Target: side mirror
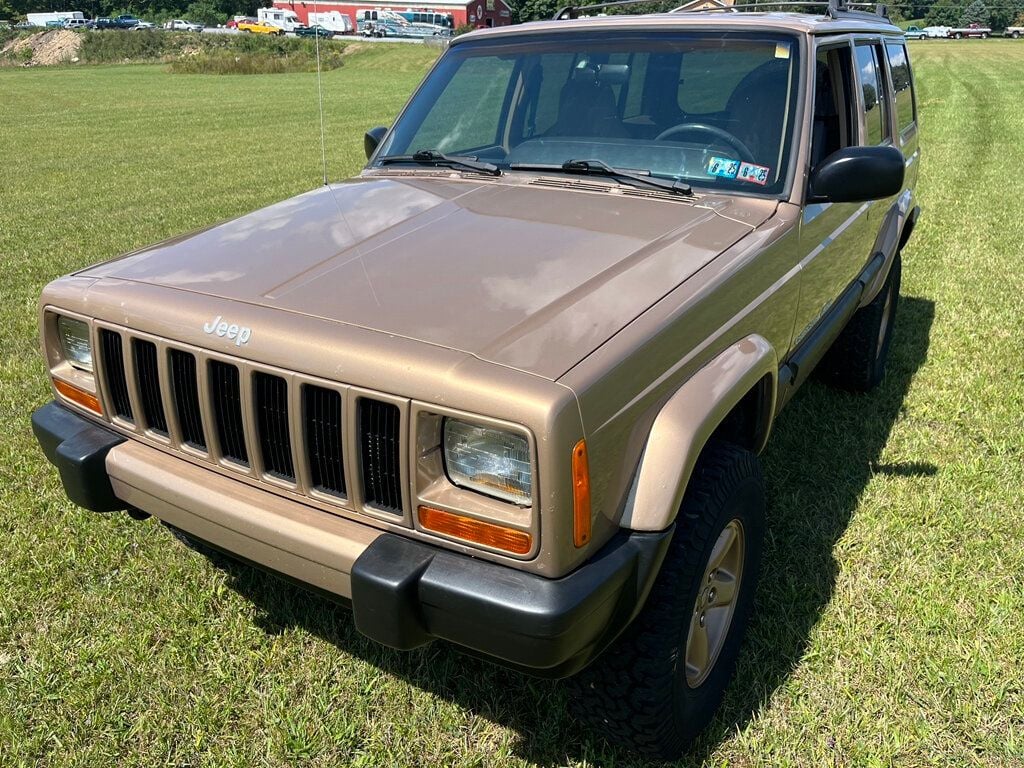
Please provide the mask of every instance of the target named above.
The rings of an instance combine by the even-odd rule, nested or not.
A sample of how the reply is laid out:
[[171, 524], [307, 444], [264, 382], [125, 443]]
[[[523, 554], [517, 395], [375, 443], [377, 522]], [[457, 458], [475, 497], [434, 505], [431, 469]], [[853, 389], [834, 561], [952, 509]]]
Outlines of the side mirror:
[[383, 126], [378, 126], [367, 131], [364, 135], [364, 149], [368, 161], [375, 151], [379, 144], [386, 134], [388, 129]]
[[810, 177], [808, 203], [843, 202], [862, 202], [890, 197], [900, 192], [903, 186], [905, 167], [903, 154], [893, 146], [866, 147], [857, 146], [841, 149], [833, 153], [812, 169]]

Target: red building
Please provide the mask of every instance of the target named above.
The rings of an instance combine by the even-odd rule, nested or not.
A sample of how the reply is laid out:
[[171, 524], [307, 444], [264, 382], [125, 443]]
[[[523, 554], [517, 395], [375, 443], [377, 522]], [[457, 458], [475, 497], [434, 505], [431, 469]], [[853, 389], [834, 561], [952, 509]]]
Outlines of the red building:
[[[478, 28], [504, 26], [511, 24], [510, 7], [502, 0], [433, 0], [429, 2], [413, 2], [393, 0], [379, 0], [375, 2], [342, 2], [327, 0], [317, 0], [315, 12], [324, 13], [336, 11], [349, 16], [355, 28], [363, 15], [362, 11], [387, 10], [402, 14], [421, 12], [430, 12], [437, 14], [451, 15], [454, 28], [468, 24]], [[303, 23], [308, 23], [308, 14], [315, 10], [312, 0], [273, 0], [274, 7], [293, 10]]]

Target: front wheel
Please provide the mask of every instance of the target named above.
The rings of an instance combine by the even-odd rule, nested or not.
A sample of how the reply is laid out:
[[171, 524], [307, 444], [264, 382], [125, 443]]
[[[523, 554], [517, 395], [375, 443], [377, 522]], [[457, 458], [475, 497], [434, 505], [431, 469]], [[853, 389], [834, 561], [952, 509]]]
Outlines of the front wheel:
[[757, 458], [747, 450], [729, 444], [712, 444], [705, 449], [696, 467], [677, 517], [676, 529], [656, 581], [642, 611], [627, 630], [599, 659], [569, 682], [573, 710], [578, 718], [616, 743], [661, 759], [677, 758], [708, 723], [720, 705], [734, 669], [752, 606], [759, 572], [764, 526], [764, 487]]

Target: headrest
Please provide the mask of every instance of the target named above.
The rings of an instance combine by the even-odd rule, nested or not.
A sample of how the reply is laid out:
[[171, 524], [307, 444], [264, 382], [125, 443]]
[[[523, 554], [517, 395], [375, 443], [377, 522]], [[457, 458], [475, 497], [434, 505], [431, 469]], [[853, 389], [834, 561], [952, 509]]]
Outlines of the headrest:
[[588, 67], [578, 67], [573, 70], [572, 76], [572, 80], [581, 83], [595, 83], [597, 75], [595, 71]]
[[624, 84], [629, 80], [630, 67], [628, 64], [602, 64], [599, 69], [598, 78], [601, 83], [611, 86]]

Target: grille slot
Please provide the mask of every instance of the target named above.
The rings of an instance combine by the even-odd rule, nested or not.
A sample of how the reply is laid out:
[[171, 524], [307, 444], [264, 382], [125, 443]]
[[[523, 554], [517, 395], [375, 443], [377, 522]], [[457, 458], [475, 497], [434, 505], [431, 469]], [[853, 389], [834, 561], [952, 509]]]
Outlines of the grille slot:
[[364, 499], [367, 504], [394, 512], [402, 512], [402, 501], [400, 459], [400, 411], [396, 405], [368, 398], [360, 398], [358, 410], [359, 440]]
[[106, 329], [100, 329], [100, 340], [106, 381], [108, 390], [115, 415], [127, 421], [133, 421], [133, 416], [127, 383], [122, 339], [120, 334]]
[[221, 453], [226, 458], [247, 466], [249, 461], [245, 440], [239, 371], [236, 366], [212, 359], [209, 364], [210, 389], [214, 416]]
[[342, 399], [339, 392], [313, 385], [304, 385], [303, 390], [303, 415], [305, 434], [305, 447], [311, 485], [316, 490], [344, 497], [346, 490], [343, 467], [342, 432]]
[[173, 396], [181, 431], [182, 442], [200, 450], [206, 451], [206, 441], [201, 418], [196, 365], [195, 358], [192, 354], [173, 348], [170, 352], [171, 373]]
[[253, 378], [255, 407], [260, 448], [264, 469], [267, 473], [282, 479], [294, 482], [295, 476], [291, 453], [291, 448], [288, 421], [288, 391], [287, 382], [281, 377], [256, 371]]
[[166, 437], [169, 435], [160, 389], [158, 361], [156, 344], [140, 339], [132, 339], [135, 360], [136, 378], [141, 398], [143, 416], [147, 427], [154, 432]]

